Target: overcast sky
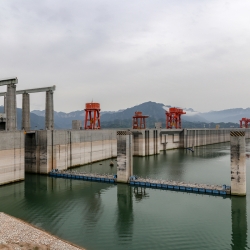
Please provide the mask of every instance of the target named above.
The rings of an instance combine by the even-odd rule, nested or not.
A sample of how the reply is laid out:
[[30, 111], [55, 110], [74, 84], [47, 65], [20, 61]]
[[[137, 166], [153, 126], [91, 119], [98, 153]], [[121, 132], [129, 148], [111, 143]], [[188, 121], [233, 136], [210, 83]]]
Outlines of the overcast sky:
[[[243, 0], [150, 0], [128, 0], [124, 1], [112, 0], [45, 0], [41, 1], [27, 0], [0, 0], [0, 78], [16, 76], [19, 81], [16, 89], [34, 88], [38, 87], [56, 85], [56, 90], [54, 96], [55, 110], [66, 112], [83, 109], [86, 102], [100, 102], [103, 111], [124, 109], [148, 101], [154, 101], [168, 105], [193, 108], [198, 111], [206, 111], [240, 107], [250, 107], [250, 0]], [[45, 101], [45, 94], [31, 94], [31, 109], [44, 109]], [[21, 107], [21, 96], [18, 96], [18, 106]], [[0, 92], [5, 92], [7, 87], [0, 87]], [[1, 97], [0, 104], [4, 103]]]

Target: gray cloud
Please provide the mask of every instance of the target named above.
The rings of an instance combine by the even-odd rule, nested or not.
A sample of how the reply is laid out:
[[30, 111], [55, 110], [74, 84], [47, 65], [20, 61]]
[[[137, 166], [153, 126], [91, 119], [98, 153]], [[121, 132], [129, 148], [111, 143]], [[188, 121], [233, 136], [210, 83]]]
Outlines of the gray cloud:
[[[92, 100], [100, 102], [103, 110], [116, 110], [135, 105], [148, 100], [184, 107], [191, 107], [199, 111], [215, 110], [234, 107], [249, 107], [248, 96], [248, 82], [250, 78], [250, 50], [249, 46], [250, 40], [250, 1], [244, 1], [189, 0], [183, 1], [158, 0], [152, 1], [119, 1], [111, 0], [105, 1], [97, 0], [89, 1], [75, 0], [71, 1], [61, 0], [34, 1], [30, 0], [21, 1], [15, 0], [9, 0], [0, 2], [0, 77], [15, 76], [19, 78], [18, 89], [53, 85], [57, 85], [55, 96], [55, 110], [60, 111], [69, 111], [83, 108], [84, 104]], [[31, 100], [32, 108], [44, 109], [44, 95], [36, 94]], [[1, 91], [5, 91], [5, 87], [1, 87]], [[22, 105], [20, 99], [17, 104]]]

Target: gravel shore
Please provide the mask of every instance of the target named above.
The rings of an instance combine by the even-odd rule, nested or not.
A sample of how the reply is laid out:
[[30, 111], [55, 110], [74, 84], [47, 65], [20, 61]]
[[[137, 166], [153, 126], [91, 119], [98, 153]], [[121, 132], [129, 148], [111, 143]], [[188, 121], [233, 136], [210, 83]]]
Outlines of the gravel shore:
[[11, 216], [7, 215], [3, 213], [0, 213], [0, 249], [13, 250], [11, 249], [20, 250], [28, 249], [33, 250], [64, 250], [83, 250], [83, 248], [78, 247], [71, 244], [58, 238], [25, 222]]

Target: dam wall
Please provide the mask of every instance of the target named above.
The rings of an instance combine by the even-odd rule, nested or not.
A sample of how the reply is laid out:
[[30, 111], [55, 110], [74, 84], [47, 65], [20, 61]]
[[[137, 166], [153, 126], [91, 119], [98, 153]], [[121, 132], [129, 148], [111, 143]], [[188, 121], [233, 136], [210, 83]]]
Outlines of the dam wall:
[[[212, 144], [225, 142], [229, 142], [230, 140], [230, 131], [234, 131], [235, 129], [230, 128], [232, 129], [185, 129], [183, 130], [183, 134], [184, 148], [189, 148], [198, 146], [202, 146]], [[250, 129], [244, 129], [246, 137], [246, 139], [250, 139]]]
[[44, 131], [36, 131], [32, 133], [27, 133], [25, 151], [25, 171], [34, 173], [47, 174], [53, 169], [57, 169], [62, 170], [78, 166], [85, 164], [110, 158], [117, 156], [117, 147], [116, 130], [46, 130]]
[[[117, 155], [117, 129], [105, 130], [43, 130], [24, 133], [23, 131], [4, 131], [0, 132], [0, 185], [24, 179], [24, 171], [34, 173], [43, 174], [47, 174], [53, 169], [65, 170], [71, 167], [74, 167], [118, 156]], [[236, 129], [146, 129], [144, 130], [131, 130], [133, 139], [132, 146], [132, 151], [134, 156], [144, 156], [158, 154], [163, 150], [182, 148], [189, 148], [211, 144], [226, 142], [230, 141], [230, 132]], [[250, 138], [250, 129], [244, 129], [246, 139]]]
[[150, 155], [159, 154], [161, 149], [160, 139], [159, 134], [160, 136], [160, 130], [158, 129], [144, 129], [142, 130], [131, 130], [131, 131], [133, 135], [133, 155], [136, 156], [143, 156]]
[[22, 180], [24, 180], [24, 135], [23, 131], [4, 131], [0, 132], [0, 185], [1, 185]]
[[184, 140], [183, 133], [183, 129], [162, 129], [160, 132], [160, 139], [159, 137], [160, 143], [160, 150], [162, 151], [172, 149], [183, 148], [184, 146]]
[[[212, 144], [221, 143], [230, 141], [230, 131], [236, 130], [234, 128], [228, 129], [151, 129], [131, 130], [133, 135], [134, 152], [133, 155], [136, 156], [146, 156], [151, 155], [158, 154], [162, 151], [173, 149], [184, 148], [190, 148]], [[244, 129], [246, 135], [246, 139], [250, 139], [250, 129]]]

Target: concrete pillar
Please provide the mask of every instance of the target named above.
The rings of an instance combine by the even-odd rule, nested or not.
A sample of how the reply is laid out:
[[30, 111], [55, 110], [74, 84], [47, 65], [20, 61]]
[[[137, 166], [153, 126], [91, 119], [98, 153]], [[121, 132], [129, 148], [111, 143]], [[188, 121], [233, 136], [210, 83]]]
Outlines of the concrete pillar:
[[4, 95], [4, 113], [6, 113], [6, 95]]
[[230, 133], [231, 161], [231, 193], [232, 195], [245, 196], [246, 194], [246, 159], [245, 138], [245, 132], [243, 131], [231, 131]]
[[72, 129], [75, 130], [80, 130], [82, 127], [82, 121], [80, 120], [72, 120]]
[[183, 148], [187, 148], [187, 142], [188, 144], [187, 139], [187, 129], [183, 129], [183, 132], [181, 134], [182, 140]]
[[148, 155], [154, 155], [155, 153], [155, 131], [153, 130], [149, 130], [148, 136], [149, 134], [148, 143], [148, 148], [149, 150]]
[[120, 182], [127, 183], [129, 179], [129, 177], [133, 175], [133, 141], [132, 132], [130, 131], [117, 131], [117, 182]]
[[23, 93], [22, 98], [22, 130], [29, 131], [30, 131], [30, 97], [28, 93]]
[[160, 154], [161, 147], [160, 149], [161, 145], [160, 136], [160, 129], [156, 129], [154, 133], [155, 135], [155, 142], [154, 140], [155, 146], [155, 154]]
[[5, 107], [6, 113], [6, 130], [9, 131], [15, 131], [17, 127], [16, 110], [16, 85], [12, 83], [7, 85], [6, 102], [6, 109]]
[[144, 136], [145, 140], [145, 154], [146, 156], [149, 155], [149, 130], [145, 130], [145, 138]]
[[54, 115], [53, 98], [53, 91], [51, 90], [47, 91], [46, 92], [46, 100], [45, 117], [45, 129], [48, 130], [53, 130], [54, 128]]

